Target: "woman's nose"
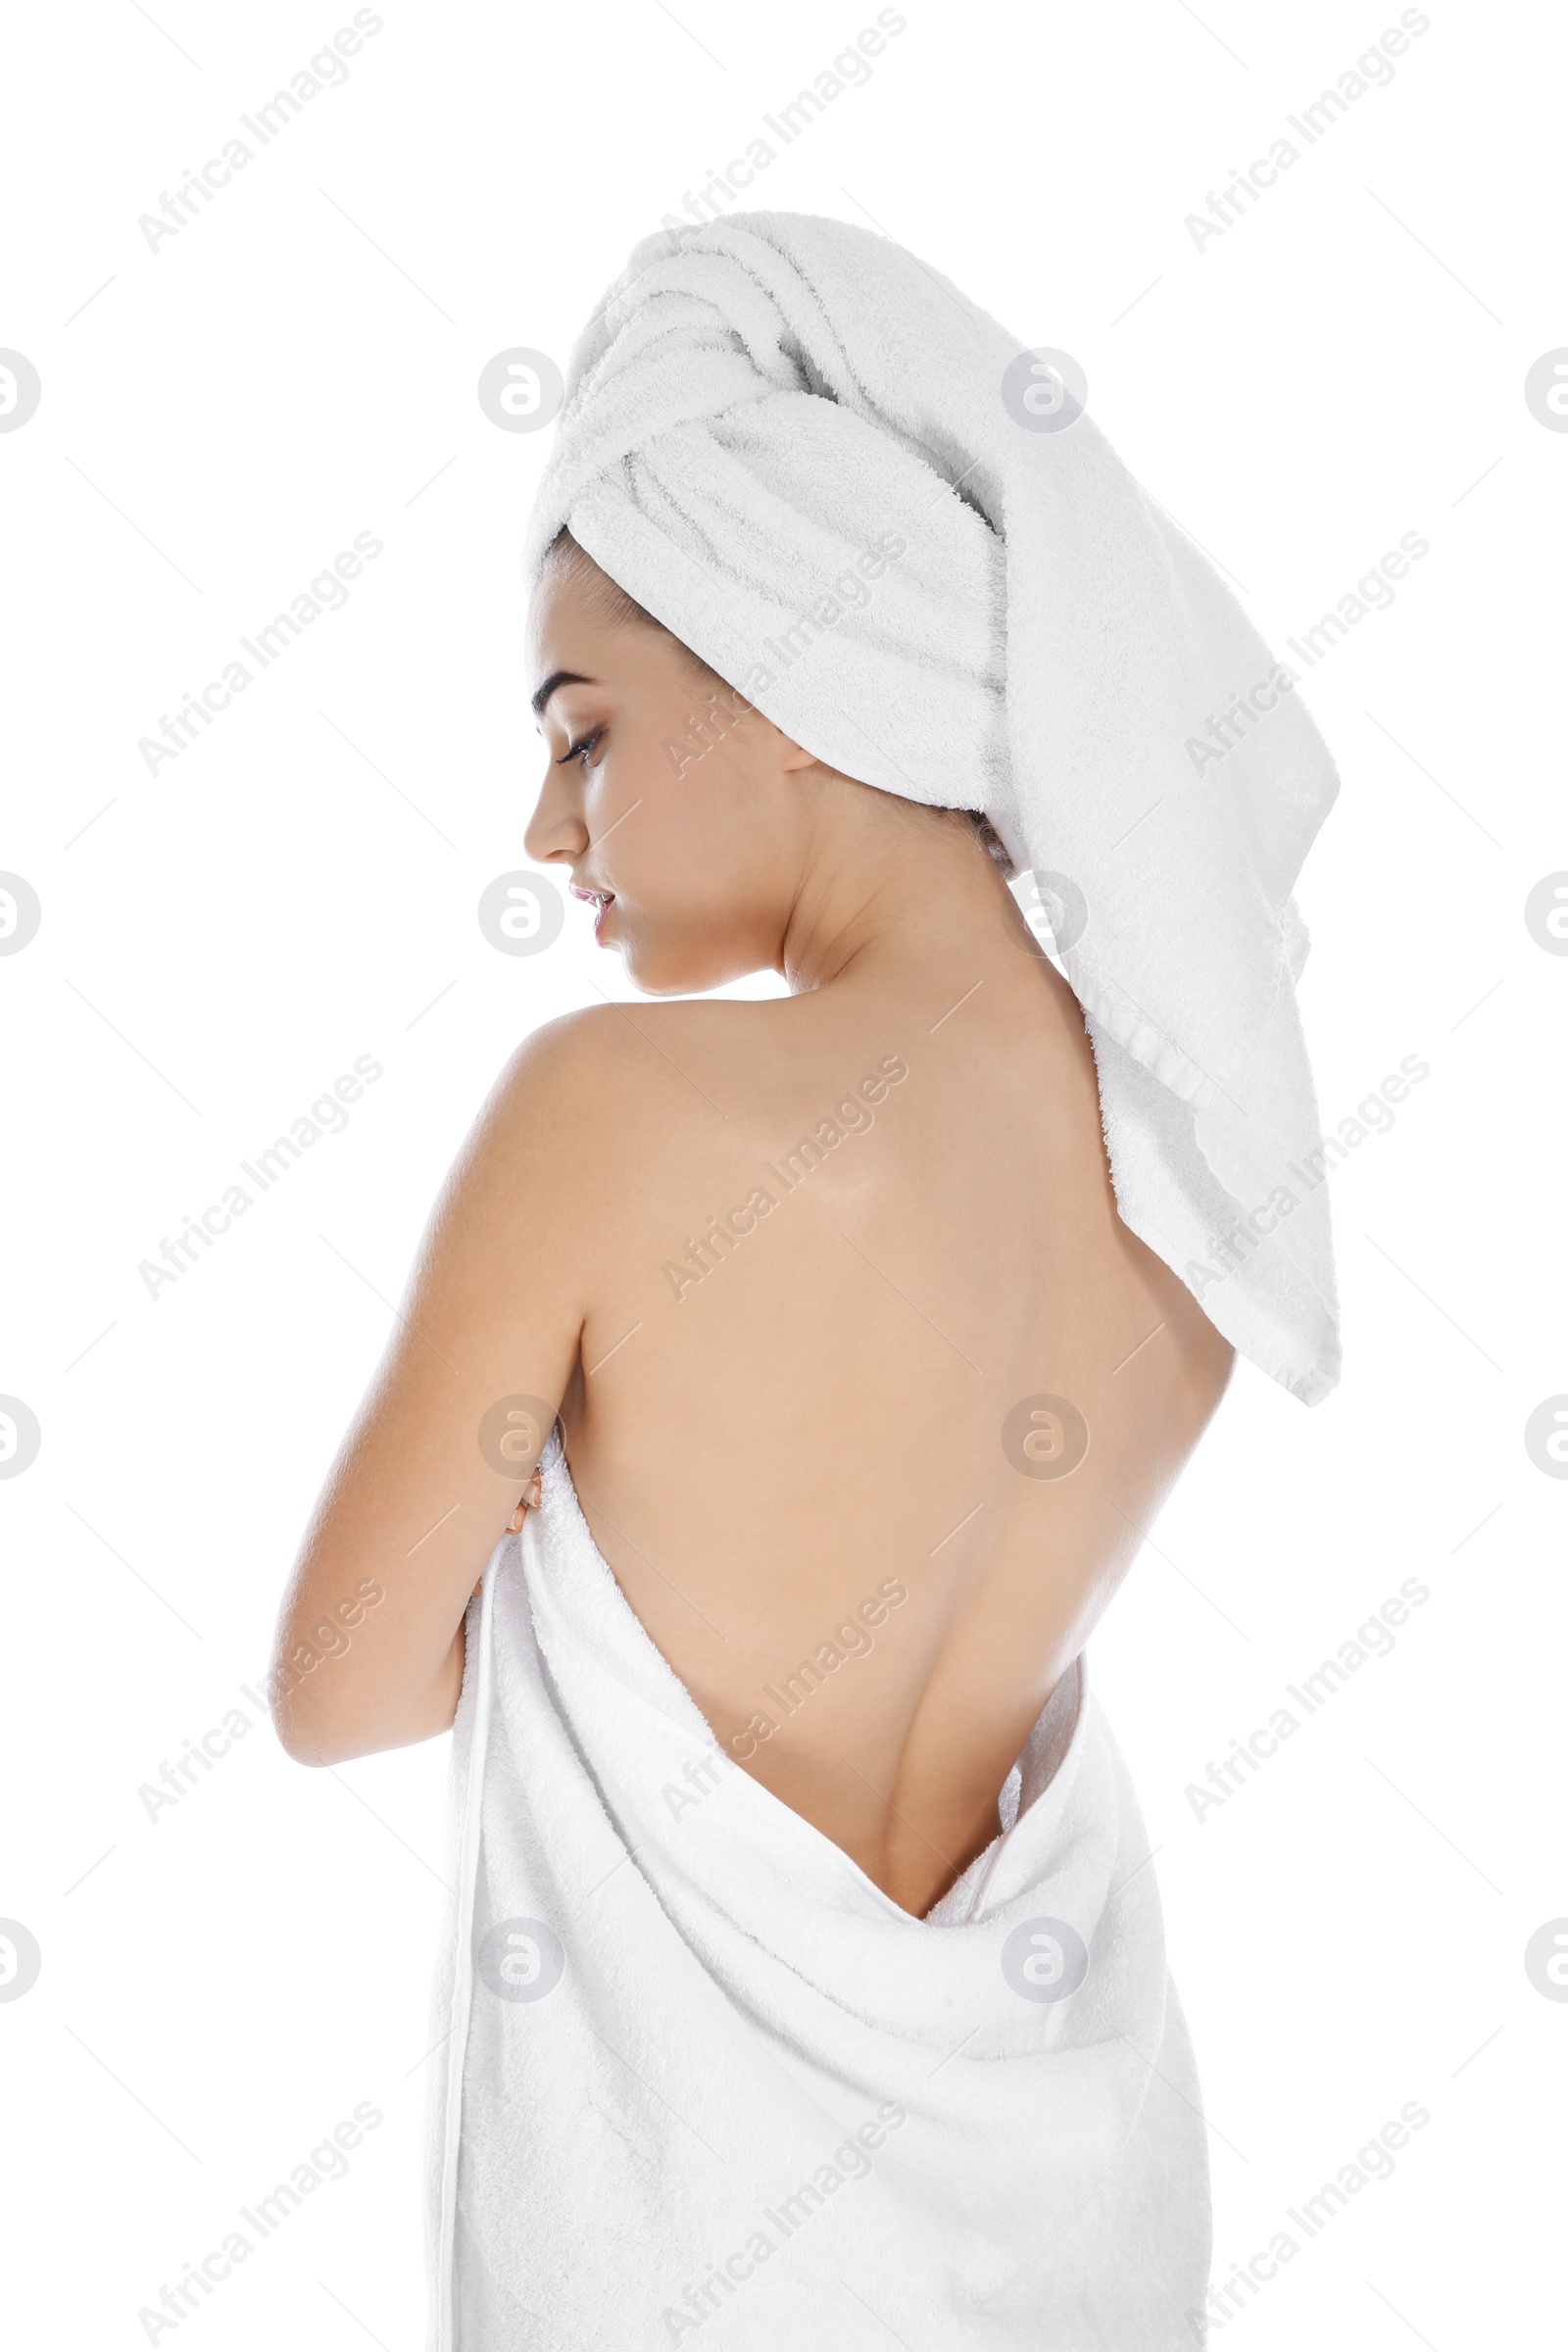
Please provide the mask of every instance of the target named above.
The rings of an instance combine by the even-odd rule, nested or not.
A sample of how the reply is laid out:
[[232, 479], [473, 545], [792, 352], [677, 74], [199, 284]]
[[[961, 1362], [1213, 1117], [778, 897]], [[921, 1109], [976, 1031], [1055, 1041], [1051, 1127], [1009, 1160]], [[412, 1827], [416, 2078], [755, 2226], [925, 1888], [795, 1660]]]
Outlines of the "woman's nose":
[[574, 808], [568, 788], [552, 773], [546, 780], [523, 836], [525, 853], [538, 863], [575, 859], [588, 847], [588, 833], [579, 811]]

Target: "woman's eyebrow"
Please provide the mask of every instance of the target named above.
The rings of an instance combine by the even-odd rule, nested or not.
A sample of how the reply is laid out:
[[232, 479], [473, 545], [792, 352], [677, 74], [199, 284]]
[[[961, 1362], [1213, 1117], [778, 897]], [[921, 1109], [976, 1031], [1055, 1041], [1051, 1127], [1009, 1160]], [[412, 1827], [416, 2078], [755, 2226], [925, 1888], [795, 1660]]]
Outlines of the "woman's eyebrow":
[[531, 709], [536, 720], [542, 715], [545, 707], [554, 691], [563, 684], [597, 683], [593, 679], [563, 669], [558, 669], [550, 675], [531, 697]]

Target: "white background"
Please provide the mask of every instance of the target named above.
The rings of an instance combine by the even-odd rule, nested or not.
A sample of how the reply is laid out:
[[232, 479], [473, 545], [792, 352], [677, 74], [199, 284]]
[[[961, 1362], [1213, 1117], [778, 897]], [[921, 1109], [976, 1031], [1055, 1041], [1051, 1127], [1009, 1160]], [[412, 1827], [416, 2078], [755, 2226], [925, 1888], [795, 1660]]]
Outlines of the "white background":
[[[349, 2163], [171, 2334], [222, 2347], [418, 2347], [425, 2294], [417, 2225], [427, 1995], [443, 1863], [445, 1741], [315, 1775], [286, 1761], [238, 1686], [258, 1682], [297, 1534], [383, 1340], [431, 1196], [514, 1042], [547, 1016], [629, 989], [576, 915], [546, 955], [501, 956], [475, 924], [480, 890], [516, 865], [541, 756], [524, 705], [516, 543], [551, 435], [498, 431], [474, 397], [484, 362], [517, 344], [558, 359], [628, 251], [875, 18], [851, 0], [756, 13], [726, 0], [612, 0], [586, 13], [392, 0], [354, 65], [156, 253], [136, 223], [331, 37], [351, 8], [99, 1], [14, 24], [1, 163], [11, 238], [0, 336], [40, 370], [39, 412], [0, 443], [7, 528], [0, 593], [11, 679], [1, 860], [40, 894], [40, 933], [0, 966], [9, 1117], [0, 1385], [39, 1416], [39, 1458], [0, 1490], [5, 1540], [7, 1822], [0, 1903], [42, 1946], [38, 1983], [0, 2011], [9, 2330], [19, 2343], [142, 2344], [138, 2313], [364, 2100], [385, 2116]], [[1021, 11], [916, 0], [869, 76], [777, 157], [751, 201], [878, 227], [950, 275], [1020, 337], [1078, 356], [1098, 419], [1134, 471], [1234, 576], [1272, 645], [1311, 624], [1411, 530], [1431, 551], [1302, 684], [1345, 782], [1298, 894], [1315, 941], [1301, 996], [1328, 1128], [1412, 1054], [1431, 1075], [1333, 1179], [1348, 1368], [1338, 1395], [1310, 1412], [1247, 1367], [1093, 1649], [1092, 1669], [1141, 1790], [1211, 2123], [1219, 2280], [1410, 2100], [1431, 2122], [1227, 2327], [1258, 2347], [1539, 2342], [1555, 2316], [1562, 2046], [1568, 2012], [1526, 1981], [1526, 1939], [1568, 1908], [1559, 1801], [1563, 1484], [1526, 1457], [1525, 1417], [1568, 1385], [1560, 1208], [1563, 959], [1528, 936], [1526, 892], [1568, 861], [1557, 710], [1565, 435], [1526, 409], [1526, 369], [1568, 338], [1560, 243], [1562, 23], [1434, 4], [1427, 32], [1244, 219], [1199, 251], [1185, 223], [1399, 16], [1373, 0], [1287, 11], [1231, 0]], [[385, 545], [351, 592], [156, 778], [136, 746], [362, 531]], [[363, 1054], [385, 1071], [330, 1136], [156, 1300], [136, 1268]], [[1431, 1597], [1244, 1789], [1199, 1820], [1185, 1790], [1410, 1576]], [[254, 1728], [180, 1803], [150, 1819], [137, 1789], [238, 1702]]]

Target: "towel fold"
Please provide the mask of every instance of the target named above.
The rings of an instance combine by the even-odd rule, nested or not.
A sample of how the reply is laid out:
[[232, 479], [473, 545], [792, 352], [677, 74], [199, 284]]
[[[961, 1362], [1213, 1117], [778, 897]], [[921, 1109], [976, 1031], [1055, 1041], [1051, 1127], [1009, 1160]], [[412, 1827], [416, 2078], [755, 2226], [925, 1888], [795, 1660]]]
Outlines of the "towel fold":
[[1307, 939], [1289, 893], [1338, 788], [1332, 762], [1284, 663], [1276, 663], [1217, 570], [1128, 473], [1069, 386], [946, 278], [889, 240], [828, 218], [754, 212], [644, 238], [574, 344], [554, 447], [528, 522], [523, 561], [530, 579], [562, 525], [632, 595], [790, 736], [845, 775], [929, 805], [982, 808], [1054, 917], [1054, 940], [1096, 1051], [1109, 1164], [1123, 1220], [1188, 1283], [1220, 1332], [1296, 1395], [1316, 1402], [1339, 1377], [1338, 1309], [1316, 1107], [1295, 994]]
[[434, 2284], [430, 2352], [637, 2352], [681, 2344], [711, 2352], [851, 2352], [887, 2339], [926, 2352], [982, 2344], [999, 2352], [1174, 2352], [1199, 2340], [1210, 2244], [1206, 2149], [1189, 2040], [1168, 1973], [1154, 1875], [1122, 1760], [1078, 1664], [1057, 1686], [1001, 1794], [1002, 1833], [923, 1921], [899, 1909], [839, 1847], [730, 1761], [626, 1601], [584, 1522], [557, 1434], [541, 1460], [542, 1505], [497, 1547], [467, 1617], [468, 1657], [453, 1746], [458, 1889], [434, 2011], [428, 2221]]

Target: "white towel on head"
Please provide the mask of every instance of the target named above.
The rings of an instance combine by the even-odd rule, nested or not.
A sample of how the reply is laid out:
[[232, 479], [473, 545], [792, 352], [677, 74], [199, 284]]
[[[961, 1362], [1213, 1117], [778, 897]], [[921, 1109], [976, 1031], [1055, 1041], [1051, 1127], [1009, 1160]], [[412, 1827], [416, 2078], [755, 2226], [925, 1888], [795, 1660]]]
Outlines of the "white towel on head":
[[850, 777], [929, 805], [982, 808], [1050, 905], [1067, 907], [1057, 944], [1096, 1051], [1109, 1164], [1123, 1220], [1182, 1277], [1231, 1343], [1309, 1403], [1339, 1377], [1338, 1309], [1317, 1112], [1294, 991], [1307, 942], [1289, 893], [1338, 784], [1318, 731], [1220, 575], [1129, 474], [1077, 400], [950, 281], [891, 241], [827, 218], [756, 212], [644, 238], [579, 336], [523, 551], [530, 581], [563, 524], [615, 580], [806, 750]]

